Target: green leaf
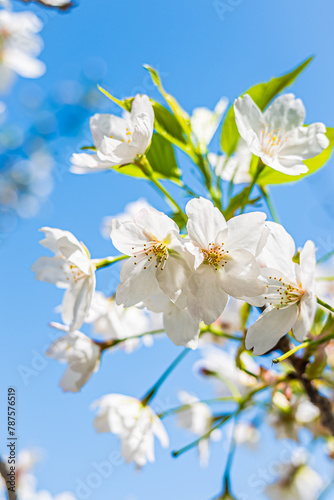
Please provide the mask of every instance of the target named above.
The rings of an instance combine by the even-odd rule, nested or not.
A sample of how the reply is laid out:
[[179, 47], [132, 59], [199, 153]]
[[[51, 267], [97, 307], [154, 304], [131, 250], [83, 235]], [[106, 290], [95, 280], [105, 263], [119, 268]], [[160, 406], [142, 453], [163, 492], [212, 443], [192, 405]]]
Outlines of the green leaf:
[[132, 103], [132, 102], [134, 98], [133, 97], [128, 99], [122, 100], [118, 99], [114, 97], [107, 91], [100, 86], [98, 84], [98, 89], [107, 97], [112, 101], [123, 109], [127, 111], [131, 111]]
[[183, 214], [179, 212], [172, 213], [174, 214], [169, 215], [174, 221], [178, 226], [181, 232], [186, 226], [186, 222]]
[[[165, 107], [152, 99], [149, 99], [153, 107], [155, 116], [154, 125], [155, 131], [174, 144], [184, 150], [187, 149], [187, 140], [185, 137], [184, 132], [177, 118]], [[131, 110], [132, 104], [134, 97], [122, 100], [115, 98], [107, 91], [98, 85], [99, 90], [107, 97], [123, 109], [130, 112]]]
[[263, 186], [268, 185], [288, 183], [295, 182], [313, 173], [319, 169], [327, 162], [331, 155], [334, 145], [334, 128], [327, 128], [326, 134], [330, 142], [329, 146], [318, 155], [315, 157], [304, 161], [305, 165], [309, 168], [309, 171], [303, 174], [296, 176], [290, 176], [274, 170], [270, 167], [266, 167], [263, 171], [258, 180], [258, 184]]
[[159, 103], [152, 100], [152, 104], [154, 109], [155, 119], [154, 126], [156, 131], [171, 142], [176, 143], [188, 144], [186, 139], [182, 128], [179, 122], [175, 117], [169, 110]]
[[251, 310], [251, 306], [247, 303], [246, 302], [241, 306], [240, 311], [240, 317], [241, 331], [243, 332], [245, 330], [246, 326]]
[[[280, 77], [272, 78], [269, 82], [257, 84], [246, 91], [242, 95], [248, 94], [254, 101], [262, 111], [265, 109], [275, 96], [279, 94], [283, 89], [292, 84], [296, 78], [306, 67], [314, 57], [310, 57], [296, 68]], [[222, 128], [221, 141], [221, 146], [224, 152], [229, 156], [233, 154], [236, 148], [240, 136], [235, 121], [234, 108], [232, 104], [227, 114]]]
[[168, 179], [177, 183], [180, 181], [181, 173], [178, 167], [173, 147], [165, 138], [158, 134], [154, 133], [153, 136], [151, 145], [146, 155], [149, 162], [153, 170], [158, 176], [158, 177]]
[[191, 133], [190, 118], [186, 111], [182, 108], [173, 96], [166, 92], [162, 84], [159, 76], [156, 70], [148, 65], [144, 65], [144, 67], [150, 74], [153, 81], [156, 85], [169, 106], [184, 132], [185, 132], [188, 137]]

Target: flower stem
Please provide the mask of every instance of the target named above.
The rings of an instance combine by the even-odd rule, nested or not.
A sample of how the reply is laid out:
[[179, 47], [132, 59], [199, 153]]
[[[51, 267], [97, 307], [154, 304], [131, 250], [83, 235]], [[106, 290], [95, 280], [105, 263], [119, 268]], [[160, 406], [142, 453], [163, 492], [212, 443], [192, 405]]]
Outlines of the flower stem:
[[158, 380], [153, 386], [144, 396], [141, 400], [143, 406], [146, 406], [153, 398], [162, 384], [166, 379], [168, 376], [176, 367], [183, 359], [190, 350], [191, 349], [185, 348], [170, 365], [161, 376]]
[[164, 331], [164, 329], [159, 329], [157, 330], [149, 331], [135, 336], [123, 338], [124, 339], [114, 339], [104, 342], [96, 342], [100, 347], [102, 352], [103, 351], [113, 347], [117, 345], [125, 342], [129, 340], [139, 339], [145, 336], [149, 335], [153, 335], [161, 333], [165, 332]]
[[317, 264], [318, 264], [322, 263], [326, 261], [333, 255], [334, 255], [334, 250], [333, 250], [329, 252], [322, 257], [317, 260]]
[[227, 396], [226, 397], [222, 397], [195, 401], [192, 403], [190, 403], [178, 406], [165, 411], [158, 415], [160, 419], [170, 415], [181, 412], [186, 411], [190, 409], [194, 406], [198, 404], [213, 404], [221, 402], [237, 402], [236, 398]]
[[172, 206], [177, 209], [178, 213], [180, 213], [184, 219], [186, 221], [187, 221], [187, 217], [186, 215], [179, 205], [170, 194], [163, 186], [155, 177], [156, 176], [152, 175], [149, 178], [152, 183], [159, 189], [170, 202]]
[[177, 212], [181, 214], [185, 222], [188, 220], [186, 215], [179, 205], [170, 194], [159, 181], [156, 177], [154, 171], [151, 166], [146, 156], [144, 155], [134, 162], [142, 171], [146, 176], [159, 190], [163, 194], [173, 207], [177, 209]]
[[126, 255], [120, 255], [122, 256], [112, 257], [107, 257], [103, 259], [94, 259], [96, 270], [104, 268], [109, 266], [113, 264], [128, 258], [130, 257]]
[[259, 186], [260, 192], [261, 192], [266, 203], [270, 213], [274, 221], [275, 222], [280, 224], [279, 219], [272, 202], [270, 196], [268, 192], [264, 186]]
[[195, 446], [199, 444], [203, 439], [208, 439], [213, 431], [219, 428], [220, 427], [231, 418], [234, 414], [232, 413], [221, 418], [216, 425], [215, 425], [206, 433], [194, 441], [182, 448], [178, 450], [172, 452], [172, 456], [175, 458], [187, 451], [191, 449]]
[[225, 338], [231, 340], [241, 341], [244, 339], [240, 336], [238, 336], [226, 333], [220, 330], [213, 328], [212, 325], [211, 325], [201, 329], [200, 335], [202, 335], [206, 333], [209, 333], [215, 336]]
[[277, 358], [273, 359], [273, 363], [276, 364], [281, 362], [285, 360], [299, 350], [308, 346], [313, 342], [309, 340], [303, 343], [298, 345], [291, 349], [287, 352], [281, 356]]
[[239, 401], [238, 408], [233, 412], [231, 414], [222, 416], [214, 426], [206, 433], [197, 439], [186, 446], [176, 451], [171, 452], [173, 457], [177, 457], [183, 453], [191, 449], [195, 446], [199, 444], [203, 439], [209, 438], [212, 432], [216, 429], [220, 427], [231, 418], [236, 417], [240, 414], [247, 405], [254, 395], [266, 389], [274, 387], [280, 383], [286, 380], [285, 374], [284, 376], [277, 378], [273, 383], [269, 384], [264, 383], [255, 388], [251, 390], [242, 397], [241, 397]]
[[334, 308], [328, 304], [317, 297], [317, 300], [318, 304], [322, 306], [327, 309], [333, 313], [334, 313]]
[[253, 189], [261, 173], [265, 167], [265, 166], [260, 159], [258, 165], [258, 166], [253, 178], [248, 188], [247, 189], [247, 193], [243, 202], [240, 213], [242, 214], [247, 204], [250, 199]]

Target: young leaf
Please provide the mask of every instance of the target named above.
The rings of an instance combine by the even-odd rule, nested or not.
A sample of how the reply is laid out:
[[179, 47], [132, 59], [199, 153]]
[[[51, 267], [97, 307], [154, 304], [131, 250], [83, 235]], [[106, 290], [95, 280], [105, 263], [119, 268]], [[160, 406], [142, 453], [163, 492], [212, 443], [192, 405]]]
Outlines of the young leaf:
[[98, 89], [107, 97], [123, 109], [127, 111], [131, 111], [132, 103], [132, 102], [134, 98], [132, 98], [121, 100], [114, 97], [107, 91], [100, 86], [98, 84]]
[[[283, 89], [292, 84], [296, 78], [306, 67], [314, 57], [310, 57], [293, 70], [279, 77], [272, 78], [269, 82], [257, 84], [246, 91], [242, 95], [248, 94], [254, 101], [262, 111], [265, 109], [275, 96], [279, 94]], [[222, 128], [221, 141], [221, 146], [224, 152], [229, 156], [233, 154], [235, 150], [240, 137], [238, 131], [235, 120], [233, 103], [227, 114]]]
[[174, 97], [166, 92], [162, 85], [160, 78], [156, 70], [148, 65], [144, 65], [144, 68], [147, 69], [150, 74], [153, 81], [156, 85], [172, 111], [186, 135], [189, 136], [191, 131], [189, 115], [186, 112], [178, 103]]
[[[158, 133], [174, 144], [184, 149], [184, 147], [187, 143], [183, 130], [179, 122], [173, 114], [165, 107], [152, 99], [150, 100], [154, 110], [154, 114], [155, 118], [154, 127]], [[125, 110], [131, 112], [133, 97], [122, 100], [116, 98], [103, 88], [98, 86], [99, 90], [113, 102]]]
[[152, 138], [152, 142], [150, 147], [146, 155], [149, 162], [154, 172], [161, 178], [165, 178], [177, 183], [179, 182], [180, 176], [181, 174], [177, 164], [173, 147], [170, 142], [165, 139], [161, 135], [154, 133]]
[[154, 127], [157, 132], [164, 137], [175, 144], [181, 143], [182, 145], [186, 145], [187, 143], [183, 130], [179, 122], [175, 117], [169, 110], [159, 103], [154, 101], [151, 101], [154, 109], [155, 119]]

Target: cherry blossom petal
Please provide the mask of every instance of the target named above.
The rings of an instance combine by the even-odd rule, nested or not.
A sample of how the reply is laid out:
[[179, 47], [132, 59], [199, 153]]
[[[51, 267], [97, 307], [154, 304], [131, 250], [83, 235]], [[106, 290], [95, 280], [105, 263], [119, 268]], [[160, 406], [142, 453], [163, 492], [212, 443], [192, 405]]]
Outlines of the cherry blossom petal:
[[67, 274], [64, 270], [64, 260], [57, 257], [53, 257], [43, 256], [38, 259], [32, 266], [31, 270], [36, 273], [36, 279], [41, 281], [45, 281], [49, 283], [55, 284], [58, 288], [67, 288], [68, 286]]
[[264, 129], [266, 124], [263, 115], [258, 107], [250, 96], [246, 94], [241, 98], [236, 99], [234, 105], [235, 117], [238, 129], [241, 136], [249, 145], [249, 140], [248, 131], [251, 130], [255, 132], [257, 137], [263, 128]]
[[294, 276], [294, 266], [292, 259], [295, 253], [295, 244], [293, 239], [283, 227], [283, 226], [274, 222], [267, 222], [266, 225], [269, 229], [269, 232], [266, 243], [258, 258], [260, 265], [280, 270], [281, 273], [287, 276]]
[[187, 224], [188, 232], [190, 239], [196, 243], [202, 248], [207, 248], [210, 243], [216, 243], [217, 235], [227, 227], [227, 225], [224, 217], [218, 208], [214, 207], [211, 201], [210, 201], [201, 197], [200, 198], [189, 201], [186, 206], [186, 212], [189, 219]]
[[316, 258], [316, 251], [314, 243], [309, 239], [305, 244], [303, 249], [300, 254], [300, 261], [301, 279], [303, 287], [308, 288], [315, 287], [315, 280]]
[[315, 294], [305, 293], [300, 302], [297, 321], [293, 327], [293, 333], [295, 338], [300, 342], [301, 342], [305, 339], [311, 328], [313, 323], [317, 306], [317, 300]]
[[325, 124], [319, 123], [314, 123], [306, 127], [300, 127], [295, 129], [289, 133], [289, 137], [285, 144], [282, 147], [279, 154], [279, 159], [282, 163], [282, 160], [296, 159], [305, 160], [311, 158], [319, 154], [329, 146], [329, 139], [325, 136], [326, 130]]
[[150, 235], [146, 234], [142, 228], [138, 226], [135, 222], [129, 221], [124, 221], [124, 222], [119, 219], [113, 219], [112, 223], [112, 227], [110, 236], [113, 244], [118, 250], [126, 255], [136, 255], [137, 250], [142, 250], [146, 244], [150, 241]]
[[228, 301], [228, 294], [223, 290], [220, 277], [220, 272], [208, 265], [203, 265], [192, 275], [189, 281], [189, 288], [190, 294], [188, 298], [188, 309], [195, 318], [200, 318], [208, 325], [215, 321], [218, 318], [225, 308]]
[[289, 93], [278, 96], [266, 110], [264, 113], [264, 119], [266, 123], [270, 123], [271, 127], [276, 130], [281, 129], [287, 132], [295, 128], [300, 127], [303, 125], [305, 118], [305, 108], [301, 99], [296, 99], [293, 93]]
[[121, 275], [121, 283], [118, 285], [116, 293], [116, 302], [118, 305], [122, 304], [128, 307], [136, 304], [144, 300], [155, 293], [159, 288], [158, 282], [156, 278], [157, 269], [155, 268], [154, 261], [151, 265], [147, 265], [147, 259], [145, 258], [140, 260], [131, 256], [122, 266]]
[[227, 222], [228, 230], [228, 234], [226, 242], [226, 245], [229, 250], [242, 249], [247, 250], [255, 256], [259, 250], [258, 246], [265, 226], [266, 214], [262, 212], [253, 212], [250, 213], [239, 215], [232, 218]]
[[270, 350], [275, 347], [279, 340], [286, 334], [287, 334], [294, 325], [297, 319], [298, 313], [298, 306], [295, 304], [284, 308], [278, 309], [275, 307], [266, 309], [252, 326], [248, 330], [246, 337], [246, 348], [250, 350], [253, 348], [253, 355], [261, 355], [266, 353]]
[[199, 325], [199, 320], [193, 317], [187, 309], [180, 309], [176, 306], [170, 304], [169, 311], [164, 313], [164, 327], [167, 335], [172, 340], [174, 344], [180, 346], [180, 345], [195, 349], [198, 344], [198, 338], [200, 330]]
[[70, 171], [75, 174], [98, 173], [104, 171], [110, 170], [110, 168], [114, 166], [113, 162], [100, 160], [100, 158], [95, 154], [79, 153], [81, 154], [73, 154], [71, 158], [71, 164]]
[[167, 237], [170, 232], [179, 233], [179, 229], [176, 223], [169, 217], [163, 213], [153, 208], [142, 208], [135, 216], [135, 221], [138, 225], [144, 229], [146, 234], [148, 238], [153, 240], [162, 241]]

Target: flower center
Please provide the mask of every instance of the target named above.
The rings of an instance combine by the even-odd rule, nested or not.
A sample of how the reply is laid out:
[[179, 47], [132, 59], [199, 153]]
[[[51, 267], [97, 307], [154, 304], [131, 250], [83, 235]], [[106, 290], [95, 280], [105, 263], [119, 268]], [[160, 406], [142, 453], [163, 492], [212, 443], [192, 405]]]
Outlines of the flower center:
[[288, 139], [286, 132], [282, 132], [281, 129], [276, 130], [274, 129], [273, 131], [269, 130], [269, 124], [267, 124], [265, 129], [262, 130], [260, 139], [261, 145], [263, 152], [273, 158], [277, 154], [279, 150]]
[[64, 271], [66, 275], [66, 280], [70, 282], [75, 284], [79, 282], [79, 281], [87, 276], [84, 272], [75, 265], [67, 261], [65, 257], [62, 256], [61, 258], [63, 262], [64, 263], [60, 266]]
[[204, 257], [203, 263], [212, 266], [216, 271], [221, 267], [222, 269], [227, 262], [226, 258], [229, 251], [224, 249], [224, 243], [218, 245], [210, 242], [207, 249], [201, 249], [202, 253], [203, 253]]
[[[167, 246], [162, 242], [155, 242], [153, 243], [143, 245], [143, 248], [136, 251], [136, 255], [133, 255], [134, 258], [140, 257], [142, 261], [142, 259], [146, 259], [147, 263], [143, 269], [147, 269], [150, 265], [154, 264], [157, 269], [163, 270], [169, 255]], [[137, 266], [137, 261], [133, 263]], [[136, 249], [133, 247], [131, 248], [134, 250]]]
[[270, 283], [268, 286], [267, 294], [264, 298], [270, 302], [270, 305], [274, 305], [278, 309], [286, 307], [294, 304], [299, 302], [305, 292], [302, 287], [300, 283], [298, 284], [287, 281], [289, 280], [284, 281], [283, 278], [269, 277]]

